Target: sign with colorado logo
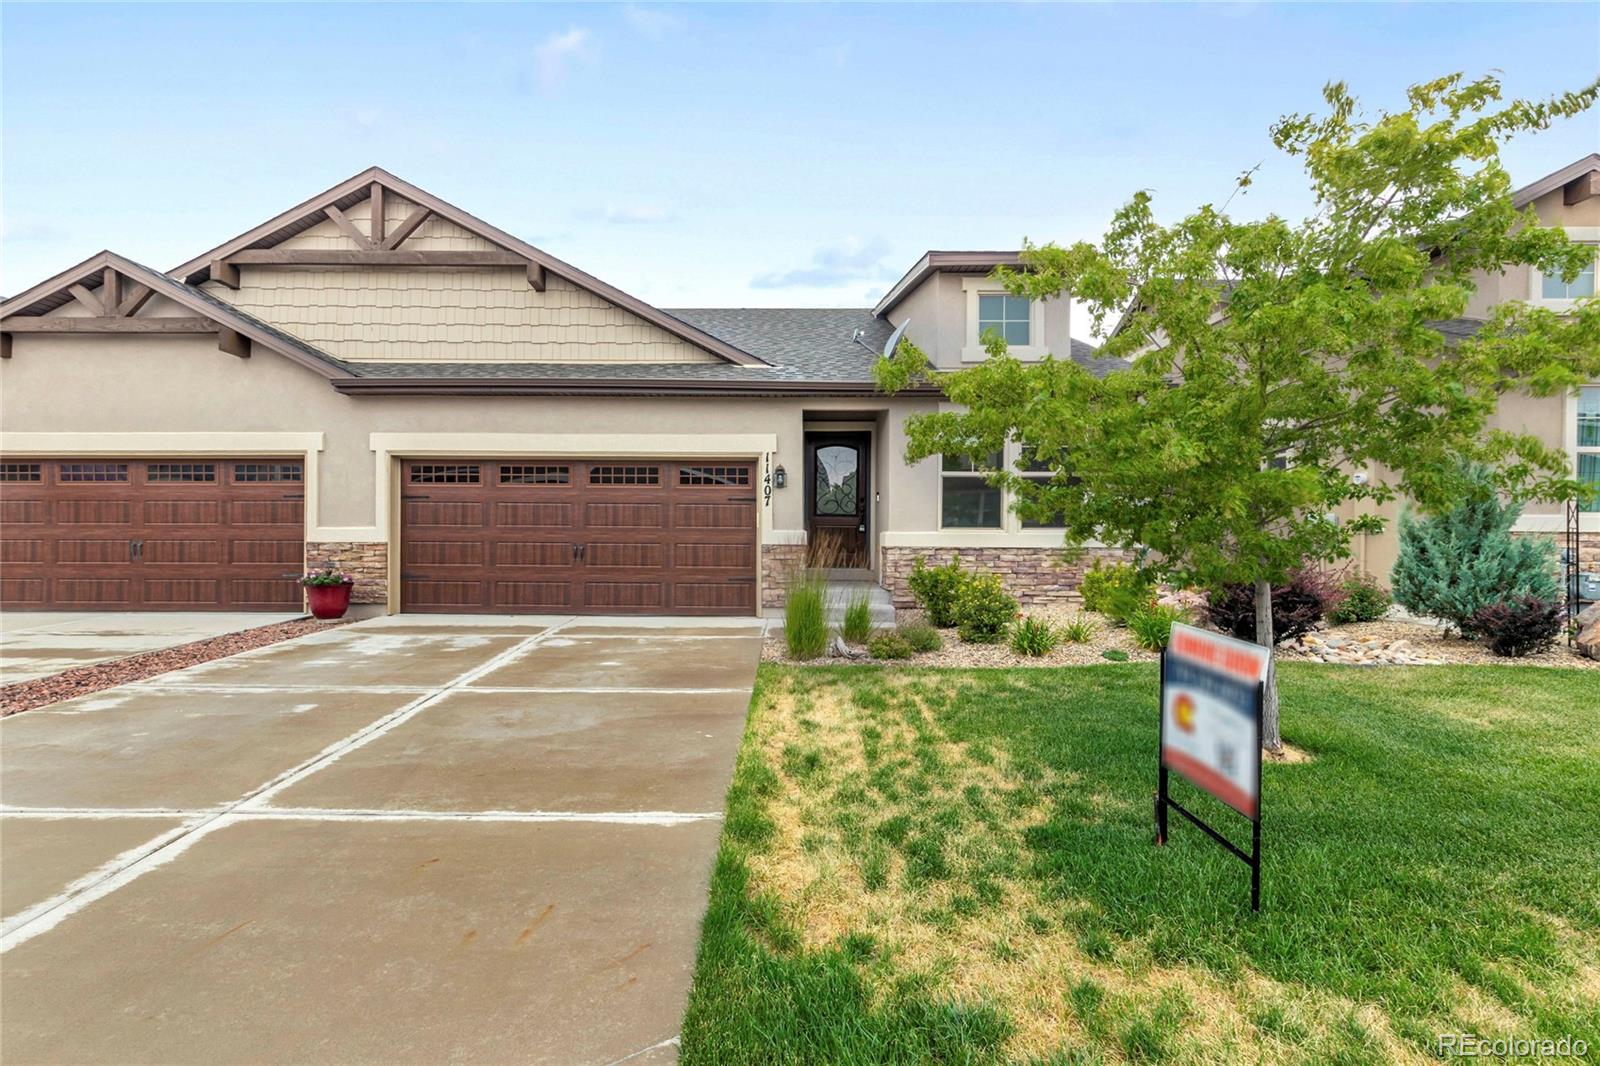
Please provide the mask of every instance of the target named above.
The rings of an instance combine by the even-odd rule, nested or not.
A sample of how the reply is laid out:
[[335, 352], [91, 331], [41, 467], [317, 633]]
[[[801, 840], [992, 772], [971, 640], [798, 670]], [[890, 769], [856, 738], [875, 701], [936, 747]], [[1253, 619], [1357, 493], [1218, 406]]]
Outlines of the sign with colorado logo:
[[1270, 651], [1261, 646], [1186, 625], [1175, 623], [1164, 658], [1162, 676], [1161, 764], [1251, 819], [1258, 818], [1261, 761], [1259, 708], [1262, 689], [1270, 664]]

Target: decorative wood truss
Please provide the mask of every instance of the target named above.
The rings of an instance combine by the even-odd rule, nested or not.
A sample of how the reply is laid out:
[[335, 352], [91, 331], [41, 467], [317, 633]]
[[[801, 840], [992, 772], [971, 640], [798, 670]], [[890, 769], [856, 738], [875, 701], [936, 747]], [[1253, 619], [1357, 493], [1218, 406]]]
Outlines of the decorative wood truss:
[[[732, 344], [652, 306], [380, 168], [372, 167], [172, 270], [169, 276], [193, 286], [209, 280], [237, 290], [240, 266], [433, 268], [446, 267], [488, 268], [522, 267], [533, 290], [544, 292], [551, 273], [728, 362], [757, 368], [768, 364]], [[451, 251], [406, 247], [405, 242], [431, 217], [437, 217], [495, 246], [493, 250]], [[350, 244], [333, 250], [284, 247], [289, 238], [330, 220]], [[391, 224], [385, 216], [384, 203], [392, 195], [414, 206], [405, 217]], [[371, 225], [365, 234], [347, 214], [362, 203], [370, 204]]]
[[[0, 358], [13, 356], [13, 334], [215, 335], [218, 350], [242, 359], [251, 357], [253, 344], [264, 345], [330, 377], [348, 376], [343, 369], [259, 322], [160, 273], [106, 251], [0, 304]], [[139, 315], [151, 298], [158, 294], [182, 307], [189, 315]], [[75, 303], [89, 315], [71, 316], [49, 313]]]
[[546, 289], [546, 269], [544, 264], [525, 254], [508, 249], [459, 251], [401, 249], [401, 245], [435, 212], [428, 204], [419, 204], [388, 233], [383, 205], [387, 191], [382, 181], [370, 181], [370, 234], [362, 232], [334, 202], [323, 205], [319, 211], [355, 246], [351, 249], [309, 249], [274, 247], [252, 247], [231, 251], [209, 260], [209, 278], [235, 290], [240, 284], [238, 267], [242, 265], [276, 266], [426, 268], [453, 267], [525, 267], [530, 286], [541, 293]]

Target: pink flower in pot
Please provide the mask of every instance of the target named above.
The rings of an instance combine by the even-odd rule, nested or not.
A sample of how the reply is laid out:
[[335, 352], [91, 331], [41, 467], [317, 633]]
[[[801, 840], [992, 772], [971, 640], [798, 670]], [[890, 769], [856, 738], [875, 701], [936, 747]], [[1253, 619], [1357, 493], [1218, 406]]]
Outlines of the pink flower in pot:
[[354, 581], [353, 575], [336, 569], [330, 564], [321, 570], [309, 571], [300, 578], [300, 583], [306, 588], [308, 604], [313, 616], [321, 620], [331, 620], [341, 618], [348, 609]]

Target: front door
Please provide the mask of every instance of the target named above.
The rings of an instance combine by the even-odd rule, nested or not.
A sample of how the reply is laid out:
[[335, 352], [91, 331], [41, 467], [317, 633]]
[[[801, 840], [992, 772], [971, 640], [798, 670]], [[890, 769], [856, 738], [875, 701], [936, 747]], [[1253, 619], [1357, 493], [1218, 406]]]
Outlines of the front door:
[[807, 523], [810, 547], [808, 564], [821, 567], [866, 569], [870, 566], [869, 544], [870, 485], [869, 436], [863, 432], [807, 435]]

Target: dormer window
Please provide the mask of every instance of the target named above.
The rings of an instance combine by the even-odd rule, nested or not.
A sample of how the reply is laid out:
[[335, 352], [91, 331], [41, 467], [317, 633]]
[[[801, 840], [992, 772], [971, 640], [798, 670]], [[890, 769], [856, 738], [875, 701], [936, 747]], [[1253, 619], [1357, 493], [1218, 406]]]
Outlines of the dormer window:
[[[1028, 298], [999, 293], [987, 294], [979, 293], [978, 298], [978, 330], [980, 342], [991, 330], [1003, 337], [1009, 346], [1027, 346], [1031, 344], [1031, 302]], [[1591, 271], [1590, 279], [1592, 291], [1593, 276]]]

